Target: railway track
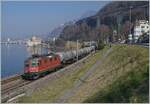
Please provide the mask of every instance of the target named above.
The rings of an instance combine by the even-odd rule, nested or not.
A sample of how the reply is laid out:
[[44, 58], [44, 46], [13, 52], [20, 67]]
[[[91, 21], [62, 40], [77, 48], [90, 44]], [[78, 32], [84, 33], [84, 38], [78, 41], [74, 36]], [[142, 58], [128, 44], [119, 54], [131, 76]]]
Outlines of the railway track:
[[17, 74], [12, 76], [1, 80], [1, 85], [6, 84], [10, 82], [14, 81], [21, 78], [21, 74]]
[[[2, 91], [1, 92], [2, 96], [15, 90], [18, 88], [22, 87], [30, 83], [31, 83], [31, 81], [27, 81], [23, 80], [21, 81], [19, 81], [19, 82], [12, 85], [6, 86], [8, 85], [2, 85]], [[4, 88], [4, 86], [5, 86], [5, 87]]]
[[17, 75], [3, 80], [1, 82], [1, 101], [4, 102], [8, 102], [6, 101], [16, 96], [25, 92], [25, 85], [26, 85], [32, 82], [32, 81], [23, 80], [20, 75]]
[[[36, 80], [26, 80], [22, 79], [21, 74], [17, 74], [19, 75], [15, 75], [6, 79], [1, 80], [1, 99], [2, 103], [6, 102], [13, 98], [26, 92], [26, 91], [25, 87], [29, 84], [35, 81]], [[65, 67], [73, 63], [67, 63], [63, 65], [62, 66], [60, 69]], [[52, 73], [54, 72], [52, 72], [46, 75], [46, 76]], [[58, 68], [56, 71], [59, 70]]]

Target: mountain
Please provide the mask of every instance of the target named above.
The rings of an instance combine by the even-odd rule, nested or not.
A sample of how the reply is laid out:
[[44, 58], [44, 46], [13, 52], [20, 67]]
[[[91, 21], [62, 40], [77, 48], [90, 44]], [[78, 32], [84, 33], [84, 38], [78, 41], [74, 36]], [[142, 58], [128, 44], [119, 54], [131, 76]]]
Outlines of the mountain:
[[55, 28], [50, 32], [49, 37], [58, 37], [62, 31], [64, 27], [64, 25], [61, 25]]
[[[104, 41], [110, 40], [111, 41], [116, 41], [117, 39], [121, 39], [123, 40], [128, 38], [129, 31], [132, 30], [131, 32], [133, 32], [133, 27], [135, 23], [136, 20], [149, 20], [149, 1], [112, 1], [101, 9], [94, 15], [77, 21], [74, 25], [64, 27], [64, 28], [60, 36], [61, 39], [68, 40], [77, 40], [77, 39], [82, 41], [83, 40], [96, 40], [100, 39]], [[130, 20], [130, 12], [131, 14], [131, 23]]]
[[77, 21], [73, 20], [71, 21], [69, 21], [63, 24], [61, 24], [57, 27], [52, 30], [48, 35], [47, 37], [53, 38], [51, 37], [56, 37], [56, 38], [60, 36], [61, 33], [64, 28], [64, 27], [72, 25]]
[[[69, 21], [65, 23], [60, 25], [52, 30], [49, 34], [48, 37], [59, 37], [60, 35], [60, 34], [64, 28], [64, 27], [73, 25], [73, 23], [74, 25], [77, 20], [76, 18], [76, 20]], [[89, 17], [96, 14], [96, 11], [91, 11], [93, 10], [89, 11], [88, 11], [83, 14], [80, 18], [81, 19], [77, 19], [79, 20], [85, 18]]]
[[88, 11], [82, 14], [83, 15], [79, 18], [82, 19], [83, 19], [94, 15], [98, 12], [91, 10], [89, 11]]

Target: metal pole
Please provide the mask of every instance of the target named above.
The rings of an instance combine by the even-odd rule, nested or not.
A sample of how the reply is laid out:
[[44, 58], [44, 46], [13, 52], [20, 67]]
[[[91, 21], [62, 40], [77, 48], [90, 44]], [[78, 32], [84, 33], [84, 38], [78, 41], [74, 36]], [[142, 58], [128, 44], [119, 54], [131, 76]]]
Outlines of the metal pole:
[[77, 41], [77, 62], [78, 60], [78, 39]]
[[48, 55], [50, 52], [50, 42], [48, 42]]
[[90, 48], [92, 45], [92, 41], [90, 41]]
[[55, 40], [55, 36], [53, 39], [54, 45], [54, 50], [56, 50]]
[[132, 44], [133, 38], [133, 37], [131, 33], [131, 12], [132, 6], [130, 6], [130, 15], [129, 13], [130, 17], [130, 19], [129, 17], [130, 21], [129, 30], [130, 28], [129, 32], [129, 36], [131, 36], [130, 44], [131, 42]]
[[131, 33], [131, 9], [132, 7], [130, 5], [130, 35]]
[[70, 51], [71, 48], [70, 41], [68, 41], [68, 48]]

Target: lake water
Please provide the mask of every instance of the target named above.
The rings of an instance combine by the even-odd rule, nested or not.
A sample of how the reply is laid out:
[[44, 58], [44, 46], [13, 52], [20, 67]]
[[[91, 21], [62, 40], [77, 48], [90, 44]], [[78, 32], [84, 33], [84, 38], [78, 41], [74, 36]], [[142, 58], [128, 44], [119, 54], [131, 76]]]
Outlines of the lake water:
[[25, 60], [30, 56], [32, 56], [30, 55], [34, 53], [32, 52], [37, 52], [37, 51], [41, 53], [42, 54], [47, 52], [47, 50], [43, 48], [39, 48], [39, 47], [36, 49], [32, 47], [26, 47], [25, 45], [13, 44], [5, 45], [7, 44], [1, 44], [1, 76], [2, 78], [10, 76], [16, 74], [23, 73], [24, 63]]

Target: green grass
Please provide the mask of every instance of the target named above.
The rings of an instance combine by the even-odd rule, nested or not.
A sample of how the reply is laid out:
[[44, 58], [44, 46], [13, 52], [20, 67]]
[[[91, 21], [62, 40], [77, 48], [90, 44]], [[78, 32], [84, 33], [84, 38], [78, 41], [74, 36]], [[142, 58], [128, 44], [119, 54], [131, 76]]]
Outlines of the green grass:
[[146, 103], [150, 102], [148, 100], [149, 96], [148, 98], [149, 81], [148, 76], [149, 78], [149, 72], [147, 68], [147, 72], [137, 72], [131, 71], [126, 74], [126, 75], [121, 77], [108, 87], [102, 90], [101, 90], [95, 94], [91, 97], [84, 101], [84, 102], [93, 103], [99, 103], [97, 102], [106, 103], [138, 103]]
[[[109, 88], [116, 80], [121, 79], [122, 76], [129, 75], [127, 74], [131, 72], [129, 71], [138, 72], [145, 72], [145, 70], [147, 70], [149, 60], [148, 57], [148, 48], [145, 48], [140, 46], [130, 45], [132, 46], [124, 45], [114, 45], [113, 44], [111, 53], [103, 60], [101, 64], [99, 64], [94, 72], [87, 78], [85, 82], [76, 92], [72, 97], [70, 97], [68, 102], [74, 102], [72, 103], [83, 102], [103, 102], [102, 99], [99, 98], [102, 96], [96, 96], [100, 91], [101, 95], [102, 95], [106, 94], [104, 92], [108, 90]], [[111, 103], [113, 101], [110, 99], [108, 99], [104, 101], [106, 101]], [[123, 82], [127, 78], [125, 76], [123, 80], [122, 78], [121, 82]], [[138, 76], [137, 77], [137, 78], [142, 79], [144, 79]], [[99, 100], [94, 100], [96, 99], [101, 99]], [[146, 89], [147, 91], [148, 93], [148, 89]], [[142, 84], [141, 82], [140, 87]], [[140, 93], [139, 96], [141, 96]], [[142, 98], [144, 97], [143, 95]], [[120, 98], [119, 100], [121, 101]], [[115, 101], [118, 102], [120, 101]], [[132, 98], [134, 98], [133, 96]]]
[[[91, 95], [85, 100], [82, 102], [95, 103], [139, 103], [148, 103], [149, 93], [149, 64], [148, 49], [138, 46], [117, 45], [114, 46], [113, 47], [113, 51], [104, 62], [103, 65], [109, 67], [105, 67], [105, 70], [111, 70], [108, 68], [111, 68], [112, 72], [113, 73], [109, 75], [111, 76], [115, 75], [114, 76], [110, 83], [106, 85], [105, 88], [99, 88], [99, 90], [97, 90], [97, 92], [92, 95]], [[115, 72], [116, 70], [117, 74], [115, 74]]]
[[85, 64], [76, 70], [71, 73], [67, 74], [64, 74], [61, 78], [57, 78], [57, 79], [51, 81], [45, 85], [44, 84], [42, 88], [39, 88], [35, 91], [29, 96], [25, 96], [18, 99], [18, 102], [21, 103], [27, 103], [25, 102], [31, 103], [52, 102], [62, 93], [67, 89], [72, 87], [74, 82], [79, 79], [82, 74], [84, 74], [84, 72], [96, 62], [101, 56], [101, 54], [106, 53], [104, 52], [108, 49], [107, 45], [104, 49], [97, 52], [85, 60]]

